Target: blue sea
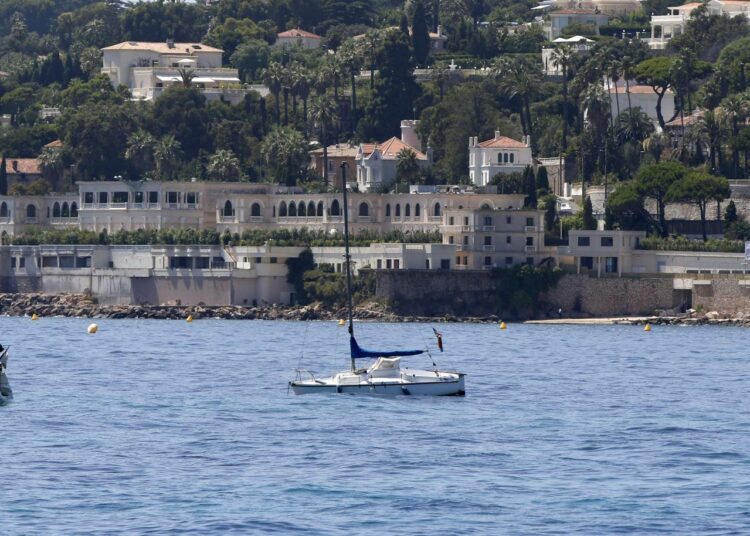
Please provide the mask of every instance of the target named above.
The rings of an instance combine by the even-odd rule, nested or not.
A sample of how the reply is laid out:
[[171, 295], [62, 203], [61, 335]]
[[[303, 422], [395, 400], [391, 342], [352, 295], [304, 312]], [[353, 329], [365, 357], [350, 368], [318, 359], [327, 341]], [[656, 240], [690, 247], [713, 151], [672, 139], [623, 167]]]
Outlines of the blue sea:
[[[504, 332], [495, 325], [441, 324], [446, 352], [432, 354], [441, 366], [467, 372], [466, 398], [367, 397], [311, 395], [294, 397], [286, 387], [298, 365], [326, 374], [348, 367], [346, 332], [334, 322], [98, 320], [99, 333], [87, 335], [89, 320], [54, 318], [0, 318], [0, 343], [11, 346], [9, 376], [16, 400], [0, 409], [0, 534], [407, 534], [750, 534], [750, 330], [725, 327], [655, 327], [651, 334], [632, 326], [548, 326], [511, 324]], [[362, 346], [435, 346], [431, 325], [358, 323], [356, 329]], [[414, 365], [430, 366], [428, 358], [414, 357]]]

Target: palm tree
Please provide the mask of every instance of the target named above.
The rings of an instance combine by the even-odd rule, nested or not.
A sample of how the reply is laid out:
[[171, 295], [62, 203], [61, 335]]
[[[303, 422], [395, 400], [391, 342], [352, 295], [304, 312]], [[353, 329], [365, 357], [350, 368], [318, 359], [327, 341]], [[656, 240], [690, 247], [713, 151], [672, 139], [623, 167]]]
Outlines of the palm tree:
[[739, 150], [735, 143], [738, 134], [740, 121], [744, 120], [748, 115], [748, 106], [747, 95], [743, 94], [735, 94], [728, 97], [723, 100], [719, 110], [725, 127], [729, 127], [732, 137], [731, 141], [732, 149], [732, 160], [733, 178], [737, 178], [739, 174]]
[[192, 87], [192, 82], [196, 75], [194, 70], [189, 68], [181, 67], [177, 69], [180, 78], [180, 82], [183, 87], [188, 88]]
[[630, 141], [640, 143], [653, 133], [655, 129], [650, 118], [639, 106], [633, 109], [627, 110], [618, 115], [616, 126], [616, 132], [619, 143], [624, 143]]
[[290, 187], [295, 185], [307, 157], [306, 142], [304, 137], [297, 130], [287, 127], [275, 127], [264, 139], [261, 150], [271, 171], [271, 175], [276, 182], [283, 182]]
[[351, 90], [351, 133], [354, 133], [357, 123], [357, 118], [358, 114], [357, 107], [356, 84], [356, 77], [359, 73], [361, 68], [363, 55], [362, 50], [359, 43], [353, 40], [349, 40], [342, 45], [337, 54], [340, 59], [340, 63], [344, 72], [348, 74], [350, 78]]
[[568, 116], [568, 77], [570, 68], [573, 64], [574, 54], [573, 48], [568, 45], [563, 45], [556, 48], [552, 54], [552, 62], [556, 69], [562, 70], [563, 82], [563, 115], [564, 113], [561, 146], [561, 152], [564, 153], [567, 151], [567, 135], [569, 119]]
[[525, 135], [532, 136], [533, 130], [530, 109], [530, 100], [538, 91], [541, 79], [538, 67], [520, 59], [516, 58], [501, 57], [495, 64], [495, 75], [502, 89], [509, 98], [517, 98], [521, 105], [521, 112], [520, 116], [523, 131]]
[[166, 135], [158, 140], [154, 148], [154, 157], [157, 174], [161, 178], [165, 177], [170, 180], [173, 179], [176, 168], [182, 155], [181, 143], [172, 135]]
[[628, 102], [628, 110], [631, 110], [632, 108], [631, 98], [629, 84], [629, 80], [634, 77], [633, 70], [635, 64], [631, 56], [626, 55], [621, 58], [619, 65], [625, 84], [626, 93]]
[[271, 62], [268, 67], [263, 73], [263, 81], [275, 98], [276, 118], [277, 125], [280, 124], [280, 98], [285, 72], [284, 68], [279, 62]]
[[336, 106], [328, 97], [320, 95], [312, 102], [311, 111], [311, 118], [314, 125], [318, 128], [319, 132], [320, 142], [323, 147], [323, 176], [326, 189], [328, 188], [328, 168], [329, 164], [328, 159], [328, 128], [337, 118]]
[[416, 182], [419, 176], [419, 165], [415, 151], [407, 147], [403, 147], [397, 155], [397, 189], [402, 180], [408, 185]]
[[238, 181], [241, 175], [240, 164], [239, 160], [231, 150], [219, 150], [210, 156], [207, 167], [208, 176], [215, 180], [224, 182], [231, 181]]
[[661, 160], [663, 154], [666, 148], [670, 146], [671, 140], [669, 136], [663, 133], [653, 133], [642, 142], [643, 150], [651, 155], [657, 163]]
[[[296, 64], [293, 73], [293, 96], [298, 97], [303, 100], [303, 118], [305, 122], [307, 122], [308, 116], [308, 99], [310, 94], [311, 84], [311, 78], [308, 71], [302, 65]], [[296, 102], [294, 106], [296, 116]]]
[[705, 112], [694, 126], [695, 129], [699, 129], [703, 134], [706, 140], [706, 144], [709, 150], [709, 159], [711, 167], [711, 171], [714, 172], [723, 168], [723, 154], [721, 147], [725, 132], [722, 125], [721, 115], [709, 110]]
[[39, 162], [40, 168], [47, 179], [57, 186], [63, 170], [63, 156], [62, 151], [58, 148], [44, 148], [37, 158]]
[[152, 168], [153, 163], [155, 140], [151, 134], [143, 130], [138, 130], [129, 137], [125, 156], [133, 165], [141, 175]]

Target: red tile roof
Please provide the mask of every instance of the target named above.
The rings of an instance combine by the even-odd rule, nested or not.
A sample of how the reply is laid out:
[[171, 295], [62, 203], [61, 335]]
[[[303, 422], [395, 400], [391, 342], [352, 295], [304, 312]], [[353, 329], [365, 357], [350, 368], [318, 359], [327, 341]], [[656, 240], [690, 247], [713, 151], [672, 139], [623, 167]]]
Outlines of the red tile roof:
[[9, 175], [16, 174], [41, 174], [39, 160], [35, 158], [6, 158], [6, 171]]
[[369, 156], [377, 148], [382, 155], [383, 159], [396, 159], [400, 151], [405, 148], [414, 151], [418, 160], [427, 160], [427, 156], [420, 151], [404, 142], [400, 139], [396, 137], [392, 137], [392, 138], [380, 144], [362, 144], [362, 151], [365, 156]]
[[295, 38], [300, 37], [316, 39], [323, 39], [322, 36], [303, 30], [299, 29], [291, 29], [277, 34], [277, 37], [281, 38], [288, 37]]
[[43, 146], [45, 148], [61, 148], [64, 146], [62, 141], [58, 139], [55, 140]]
[[478, 144], [480, 147], [487, 148], [525, 148], [528, 146], [520, 141], [504, 136], [500, 136], [495, 138], [484, 141]]

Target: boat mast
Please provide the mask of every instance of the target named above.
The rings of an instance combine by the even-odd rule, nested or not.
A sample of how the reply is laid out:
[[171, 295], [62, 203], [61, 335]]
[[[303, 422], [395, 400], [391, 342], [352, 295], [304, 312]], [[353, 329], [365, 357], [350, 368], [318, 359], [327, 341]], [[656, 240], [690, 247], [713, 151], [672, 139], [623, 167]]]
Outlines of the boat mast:
[[[343, 199], [344, 231], [345, 255], [345, 260], [347, 284], [348, 316], [348, 330], [351, 338], [353, 336], [353, 316], [352, 293], [351, 270], [351, 259], [349, 247], [348, 209], [347, 182], [347, 176], [348, 163], [344, 162], [340, 165], [342, 173]], [[353, 372], [356, 368], [355, 360], [352, 355], [351, 361], [351, 365]]]

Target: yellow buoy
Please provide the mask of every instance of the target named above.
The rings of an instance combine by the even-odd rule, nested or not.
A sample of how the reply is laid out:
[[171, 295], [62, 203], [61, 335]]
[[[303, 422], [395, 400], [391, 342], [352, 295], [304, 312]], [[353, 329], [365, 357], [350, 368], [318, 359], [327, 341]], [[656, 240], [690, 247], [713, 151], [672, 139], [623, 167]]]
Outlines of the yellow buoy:
[[95, 323], [93, 323], [88, 326], [87, 331], [88, 334], [94, 334], [96, 333], [98, 329], [98, 325]]
[[33, 313], [31, 317], [31, 320], [35, 320], [34, 321], [38, 320], [38, 315], [37, 317], [36, 313]]
[[647, 323], [644, 328], [644, 331], [649, 332], [652, 330], [651, 325]]
[[187, 319], [186, 317], [186, 322], [190, 323], [191, 321], [192, 323], [193, 319], [192, 315], [188, 315]]
[[504, 330], [507, 329], [507, 326], [505, 322], [503, 321], [501, 321], [500, 324], [500, 329]]
[[343, 319], [339, 319], [338, 324], [340, 326], [344, 326], [346, 323], [347, 322]]

